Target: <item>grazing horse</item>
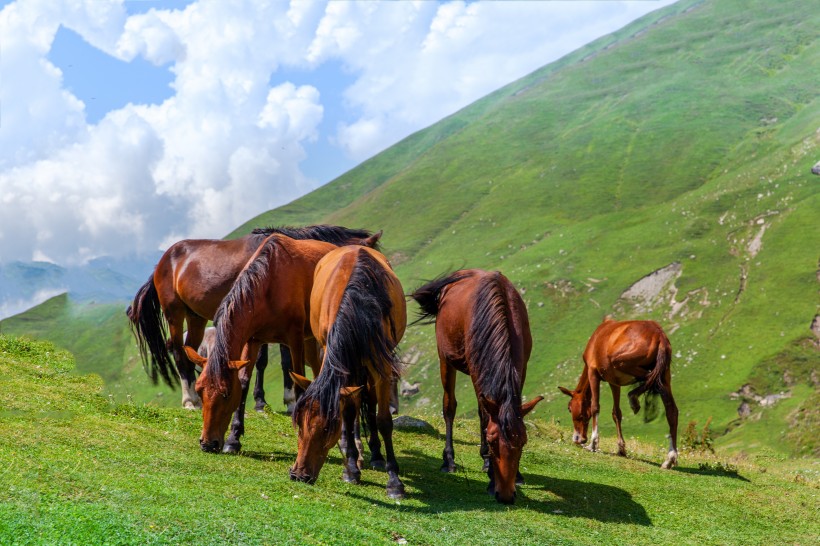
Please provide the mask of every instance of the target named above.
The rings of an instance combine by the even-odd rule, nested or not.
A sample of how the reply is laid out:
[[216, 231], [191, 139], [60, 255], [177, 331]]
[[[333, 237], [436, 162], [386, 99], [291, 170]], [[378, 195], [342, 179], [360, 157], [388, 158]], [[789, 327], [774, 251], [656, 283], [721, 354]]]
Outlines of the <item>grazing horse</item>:
[[501, 503], [510, 504], [516, 500], [516, 483], [523, 481], [518, 470], [522, 451], [527, 441], [527, 432], [523, 419], [544, 397], [539, 396], [522, 405], [522, 390], [532, 346], [528, 317], [525, 305], [512, 283], [501, 273], [474, 269], [457, 271], [421, 286], [411, 296], [421, 307], [420, 320], [434, 320], [440, 365], [441, 379], [444, 391], [442, 404], [446, 430], [446, 438], [441, 471], [455, 472], [452, 430], [457, 404], [455, 393], [456, 370], [471, 376], [479, 405], [481, 429], [481, 452], [490, 481], [488, 492]]
[[[295, 239], [316, 239], [337, 245], [360, 244], [377, 247], [380, 234], [336, 226], [317, 225], [300, 228], [290, 227], [255, 229], [249, 235], [233, 240], [185, 240], [175, 243], [163, 254], [150, 278], [139, 290], [127, 312], [145, 368], [155, 384], [160, 376], [172, 389], [177, 381], [182, 383], [182, 406], [191, 409], [201, 407], [201, 402], [193, 387], [196, 378], [194, 366], [188, 359], [183, 349], [184, 323], [188, 322], [188, 346], [199, 347], [207, 321], [213, 319], [219, 305], [250, 258], [268, 236], [279, 233]], [[163, 320], [163, 314], [168, 327], [168, 334]]]
[[377, 467], [385, 463], [380, 452], [379, 433], [383, 438], [386, 457], [387, 495], [395, 499], [404, 498], [404, 486], [400, 479], [392, 441], [393, 424], [390, 412], [391, 385], [394, 378], [400, 376], [400, 365], [395, 349], [406, 329], [406, 306], [401, 284], [383, 254], [366, 247], [343, 247], [329, 253], [317, 266], [311, 300], [311, 327], [316, 339], [325, 350], [321, 371], [312, 383], [294, 373], [294, 378], [306, 389], [293, 411], [293, 426], [298, 429], [298, 449], [296, 461], [290, 471], [291, 479], [312, 483], [316, 481], [330, 449], [341, 437], [343, 420], [347, 455], [342, 478], [349, 483], [359, 483], [361, 474], [357, 465], [358, 449], [353, 438], [354, 422], [360, 406], [362, 416], [370, 425], [371, 464]]
[[[244, 432], [244, 408], [252, 369], [247, 365], [255, 359], [261, 343], [283, 343], [290, 349], [294, 368], [303, 374], [305, 359], [309, 362], [316, 376], [319, 372], [318, 348], [310, 329], [309, 310], [314, 271], [321, 258], [338, 247], [332, 244], [315, 240], [295, 240], [283, 235], [275, 234], [268, 237], [258, 248], [236, 280], [216, 312], [216, 334], [212, 350], [206, 359], [200, 356], [193, 347], [185, 346], [185, 352], [191, 361], [203, 367], [203, 372], [196, 382], [196, 390], [202, 401], [203, 428], [199, 444], [204, 451], [219, 452], [224, 447], [226, 452], [237, 452], [241, 449], [240, 437]], [[227, 443], [224, 438], [232, 412], [236, 412]]]
[[639, 395], [661, 395], [670, 431], [670, 448], [662, 468], [667, 469], [677, 464], [677, 436], [678, 410], [671, 391], [671, 344], [659, 324], [653, 321], [615, 321], [607, 317], [592, 335], [583, 354], [584, 366], [575, 391], [560, 387], [561, 392], [571, 397], [568, 407], [572, 417], [574, 428], [573, 441], [579, 445], [586, 443], [588, 426], [591, 418], [593, 429], [589, 449], [596, 452], [598, 448], [598, 426], [600, 381], [604, 381], [610, 384], [614, 403], [612, 415], [616, 426], [618, 438], [618, 455], [627, 456], [621, 426], [620, 387], [638, 383], [628, 394], [629, 404], [636, 415], [640, 410]]

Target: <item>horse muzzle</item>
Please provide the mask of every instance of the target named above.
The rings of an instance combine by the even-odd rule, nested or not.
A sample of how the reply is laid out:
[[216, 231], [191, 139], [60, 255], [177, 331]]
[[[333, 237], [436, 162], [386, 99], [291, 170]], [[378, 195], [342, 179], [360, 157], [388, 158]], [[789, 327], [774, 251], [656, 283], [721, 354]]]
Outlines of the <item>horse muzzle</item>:
[[217, 440], [213, 440], [209, 442], [200, 439], [200, 447], [203, 452], [210, 453], [220, 453], [222, 449], [221, 441]]
[[299, 472], [292, 467], [289, 471], [290, 480], [297, 481], [305, 483], [312, 485], [316, 482], [317, 478], [316, 476], [312, 476], [305, 472]]
[[587, 440], [587, 438], [574, 433], [573, 438], [573, 442], [578, 445], [580, 446], [586, 444]]

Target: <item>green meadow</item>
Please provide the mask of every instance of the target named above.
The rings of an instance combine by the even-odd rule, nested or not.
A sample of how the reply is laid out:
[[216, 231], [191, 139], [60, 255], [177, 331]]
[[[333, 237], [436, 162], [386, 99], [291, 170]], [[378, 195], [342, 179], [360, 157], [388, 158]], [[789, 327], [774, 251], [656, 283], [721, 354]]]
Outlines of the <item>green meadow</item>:
[[[535, 343], [523, 395], [547, 397], [528, 418], [529, 442], [521, 462], [526, 481], [513, 508], [496, 504], [485, 492], [486, 478], [480, 471], [475, 395], [467, 377], [457, 379], [456, 475], [438, 472], [443, 442], [440, 380], [432, 325], [409, 327], [400, 347], [408, 385], [418, 384], [418, 392], [401, 398], [401, 413], [427, 422], [425, 429], [399, 428], [394, 443], [409, 496], [398, 504], [386, 498], [384, 474], [366, 469], [361, 487], [344, 484], [335, 450], [314, 487], [289, 481], [287, 471], [295, 456], [295, 434], [281, 404], [281, 379], [275, 357], [267, 373], [268, 412], [249, 415], [242, 456], [201, 454], [197, 442], [202, 417], [179, 408], [179, 393], [150, 383], [143, 372], [124, 314], [125, 305], [79, 303], [64, 295], [0, 323], [0, 423], [4, 439], [0, 446], [0, 543], [228, 543], [589, 544], [816, 544], [820, 456], [820, 341], [810, 326], [820, 312], [820, 179], [809, 171], [820, 158], [820, 33], [820, 10], [808, 1], [684, 0], [649, 15], [505, 87], [391, 147], [323, 187], [287, 205], [251, 219], [228, 236], [237, 237], [258, 226], [327, 223], [384, 231], [382, 245], [408, 293], [426, 280], [464, 266], [500, 270], [515, 283], [527, 304]], [[602, 390], [602, 451], [594, 454], [573, 446], [566, 400], [556, 386], [574, 387], [582, 368], [581, 352], [603, 316], [657, 320], [669, 334], [673, 349], [673, 389], [680, 411], [681, 467], [661, 472], [668, 434], [664, 417], [645, 424], [642, 415], [623, 415], [629, 458], [616, 458], [609, 389]]]

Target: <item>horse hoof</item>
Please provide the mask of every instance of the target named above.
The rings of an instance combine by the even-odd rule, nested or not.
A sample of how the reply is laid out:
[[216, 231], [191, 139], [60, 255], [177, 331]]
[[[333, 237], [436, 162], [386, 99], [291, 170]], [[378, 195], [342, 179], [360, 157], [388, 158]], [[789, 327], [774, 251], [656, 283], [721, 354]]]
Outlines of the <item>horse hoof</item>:
[[264, 402], [260, 403], [257, 403], [254, 408], [256, 412], [258, 412], [263, 413], [267, 404]]
[[387, 496], [391, 499], [400, 500], [405, 498], [405, 494], [404, 485], [399, 485], [401, 486], [389, 487], [387, 489]]
[[386, 463], [384, 460], [380, 460], [376, 459], [378, 460], [372, 460], [370, 461], [370, 465], [371, 469], [378, 470], [385, 470], [386, 468]]
[[342, 478], [345, 482], [356, 485], [360, 484], [360, 473], [351, 474], [346, 471], [343, 471]]
[[516, 485], [521, 485], [525, 483], [525, 480], [523, 476], [520, 472], [518, 472], [516, 478], [516, 482], [515, 480]]
[[440, 471], [444, 473], [453, 473], [457, 470], [454, 464], [452, 464], [445, 463], [441, 466]]
[[183, 403], [183, 408], [187, 410], [199, 410], [201, 409], [201, 405], [202, 404], [198, 405], [190, 401], [187, 401]]
[[223, 448], [223, 453], [230, 454], [236, 454], [240, 452], [241, 448], [241, 443], [231, 444], [226, 443]]

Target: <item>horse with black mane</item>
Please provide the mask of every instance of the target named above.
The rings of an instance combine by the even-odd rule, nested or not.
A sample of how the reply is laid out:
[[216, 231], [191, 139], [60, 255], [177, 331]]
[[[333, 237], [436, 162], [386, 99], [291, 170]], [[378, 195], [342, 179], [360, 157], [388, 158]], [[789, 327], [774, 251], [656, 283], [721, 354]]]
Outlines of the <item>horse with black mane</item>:
[[667, 469], [677, 464], [677, 439], [678, 409], [673, 398], [671, 386], [671, 345], [660, 325], [653, 321], [615, 321], [608, 317], [597, 327], [590, 338], [583, 354], [585, 364], [574, 391], [560, 386], [560, 391], [570, 397], [568, 408], [572, 417], [574, 430], [573, 441], [579, 445], [586, 444], [589, 421], [593, 428], [589, 449], [597, 452], [599, 443], [598, 426], [600, 387], [601, 380], [609, 383], [613, 397], [613, 416], [618, 434], [618, 455], [626, 456], [625, 443], [621, 428], [620, 387], [638, 383], [628, 394], [629, 404], [636, 415], [640, 410], [639, 397], [644, 394], [648, 396], [661, 395], [670, 432], [670, 447], [662, 468]]
[[[242, 447], [239, 440], [244, 431], [244, 406], [250, 380], [251, 366], [262, 343], [281, 343], [289, 346], [295, 370], [303, 374], [305, 360], [311, 365], [314, 375], [318, 375], [320, 365], [318, 347], [310, 328], [310, 299], [316, 266], [323, 257], [337, 247], [332, 244], [315, 240], [295, 240], [280, 234], [273, 234], [262, 243], [239, 275], [217, 310], [215, 318], [216, 334], [212, 350], [206, 359], [199, 356], [193, 347], [185, 346], [187, 357], [204, 368], [196, 384], [196, 389], [202, 400], [203, 429], [200, 439], [200, 447], [206, 451], [218, 451], [237, 452]], [[224, 439], [231, 414], [236, 411], [227, 443]]]
[[457, 404], [455, 393], [456, 370], [471, 376], [478, 401], [481, 427], [481, 453], [490, 482], [487, 491], [501, 503], [512, 504], [516, 497], [516, 484], [523, 481], [519, 471], [520, 458], [528, 437], [523, 418], [544, 398], [540, 396], [522, 404], [522, 393], [532, 342], [526, 306], [511, 282], [502, 273], [471, 269], [460, 270], [432, 281], [418, 288], [411, 296], [421, 307], [420, 321], [427, 319], [435, 322], [441, 379], [444, 391], [442, 404], [446, 433], [442, 472], [455, 472], [452, 430]]
[[[219, 305], [250, 258], [268, 236], [276, 232], [298, 240], [311, 239], [324, 241], [334, 245], [361, 244], [377, 247], [380, 235], [365, 230], [326, 225], [299, 227], [260, 228], [243, 237], [231, 240], [182, 240], [169, 247], [160, 259], [151, 277], [138, 291], [127, 312], [146, 370], [155, 384], [160, 376], [171, 388], [181, 382], [183, 408], [201, 408], [201, 402], [193, 387], [196, 378], [194, 366], [184, 352], [183, 333], [187, 322], [188, 346], [199, 347], [208, 320], [212, 320]], [[262, 396], [261, 373], [257, 375], [257, 392]], [[264, 400], [257, 399], [257, 406], [264, 406]]]
[[[290, 471], [291, 479], [312, 483], [316, 481], [330, 449], [341, 437], [344, 423], [346, 452], [343, 480], [359, 484], [361, 473], [357, 465], [359, 452], [353, 437], [354, 422], [359, 411], [370, 427], [371, 466], [385, 468], [388, 474], [387, 493], [390, 498], [404, 498], [404, 486], [400, 479], [392, 441], [393, 422], [390, 412], [390, 396], [394, 379], [400, 376], [400, 364], [395, 350], [406, 328], [406, 306], [401, 284], [384, 256], [371, 248], [347, 246], [331, 251], [317, 265], [311, 299], [311, 328], [316, 339], [325, 350], [321, 371], [313, 382], [294, 373], [294, 379], [306, 389], [293, 411], [293, 423], [298, 429], [298, 449], [296, 461]], [[384, 441], [386, 465], [380, 451], [379, 433]]]

